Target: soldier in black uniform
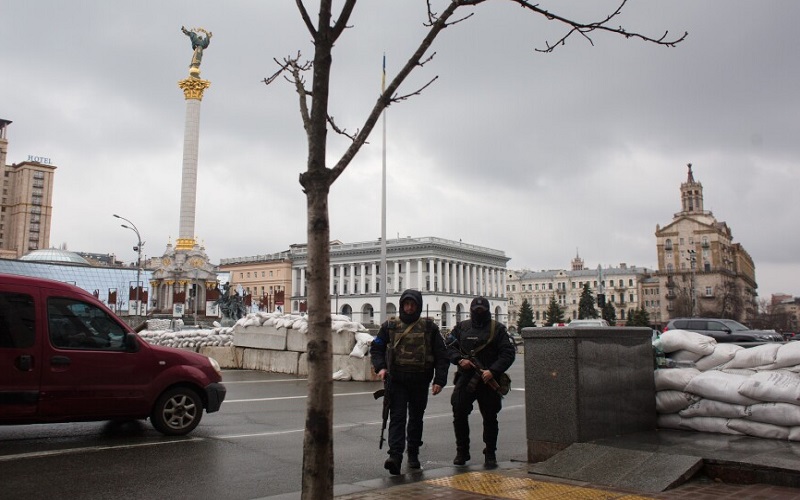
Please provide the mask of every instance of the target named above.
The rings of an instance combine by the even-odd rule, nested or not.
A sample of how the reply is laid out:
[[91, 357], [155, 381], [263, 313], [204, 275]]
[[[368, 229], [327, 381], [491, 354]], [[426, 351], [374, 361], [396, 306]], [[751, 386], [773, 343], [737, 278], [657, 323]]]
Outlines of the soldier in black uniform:
[[[473, 409], [473, 403], [477, 400], [483, 420], [483, 433], [485, 465], [496, 466], [496, 448], [498, 433], [498, 423], [497, 416], [502, 406], [502, 395], [490, 386], [493, 380], [497, 381], [514, 362], [516, 351], [513, 341], [508, 335], [505, 325], [491, 319], [490, 307], [487, 298], [477, 296], [470, 304], [470, 319], [460, 322], [456, 325], [448, 339], [448, 355], [452, 363], [457, 365], [458, 369], [454, 381], [454, 389], [451, 400], [453, 411], [457, 453], [453, 463], [457, 465], [463, 465], [470, 460], [470, 431], [468, 418]], [[470, 355], [485, 369], [478, 368], [474, 362], [469, 360]]]
[[389, 398], [389, 456], [383, 466], [393, 475], [399, 475], [406, 442], [409, 468], [420, 469], [418, 453], [422, 444], [423, 418], [428, 399], [428, 388], [433, 380], [431, 395], [438, 395], [446, 384], [449, 361], [445, 344], [438, 327], [430, 318], [420, 318], [423, 303], [421, 293], [416, 290], [406, 290], [401, 294], [399, 319], [394, 317], [383, 323], [377, 336], [371, 344], [370, 353], [374, 370], [382, 380], [390, 378], [384, 398]]

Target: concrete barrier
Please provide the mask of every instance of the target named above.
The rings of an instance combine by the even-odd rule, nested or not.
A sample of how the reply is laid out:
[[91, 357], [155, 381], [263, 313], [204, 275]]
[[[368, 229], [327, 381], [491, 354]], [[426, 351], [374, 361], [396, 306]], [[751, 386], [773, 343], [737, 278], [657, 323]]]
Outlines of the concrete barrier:
[[576, 442], [585, 442], [605, 437], [656, 429], [655, 389], [653, 371], [652, 329], [646, 328], [565, 328], [523, 328], [525, 370], [526, 426], [529, 462], [539, 462], [547, 459]]

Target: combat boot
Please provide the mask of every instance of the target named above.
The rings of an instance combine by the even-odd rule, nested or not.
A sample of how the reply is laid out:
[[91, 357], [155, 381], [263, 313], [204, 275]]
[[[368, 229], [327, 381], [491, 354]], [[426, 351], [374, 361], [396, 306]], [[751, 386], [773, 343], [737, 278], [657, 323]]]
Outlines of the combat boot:
[[399, 475], [401, 467], [402, 461], [402, 456], [394, 455], [390, 455], [388, 459], [384, 462], [384, 468], [388, 470], [391, 475]]
[[453, 461], [454, 465], [462, 466], [466, 464], [466, 462], [470, 460], [469, 448], [457, 448], [457, 454]]
[[408, 467], [412, 469], [420, 469], [421, 466], [418, 455], [418, 450], [414, 449], [408, 449], [407, 451]]
[[496, 455], [494, 451], [490, 451], [485, 449], [484, 451], [485, 461], [485, 465], [491, 467], [495, 467], [497, 466], [497, 462]]

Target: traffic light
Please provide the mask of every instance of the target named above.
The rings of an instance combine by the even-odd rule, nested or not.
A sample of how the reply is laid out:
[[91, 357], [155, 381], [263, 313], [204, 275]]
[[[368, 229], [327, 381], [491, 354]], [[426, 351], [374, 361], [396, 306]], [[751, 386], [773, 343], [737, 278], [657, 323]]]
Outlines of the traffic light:
[[605, 295], [601, 293], [597, 295], [597, 302], [599, 307], [602, 308], [605, 306]]

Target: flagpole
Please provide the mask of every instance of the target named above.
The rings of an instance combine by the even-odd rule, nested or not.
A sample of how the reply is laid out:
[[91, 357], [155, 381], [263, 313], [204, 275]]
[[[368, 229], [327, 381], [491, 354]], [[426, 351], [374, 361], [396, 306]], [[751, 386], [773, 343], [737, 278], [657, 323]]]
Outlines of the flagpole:
[[[388, 279], [387, 258], [386, 231], [386, 129], [386, 118], [387, 110], [385, 107], [382, 113], [382, 123], [383, 127], [382, 136], [382, 199], [381, 222], [381, 262], [380, 267], [382, 275], [382, 279], [380, 293], [380, 324], [386, 321]], [[381, 94], [385, 93], [386, 65], [386, 57], [384, 52], [383, 59], [383, 68], [382, 75]]]

